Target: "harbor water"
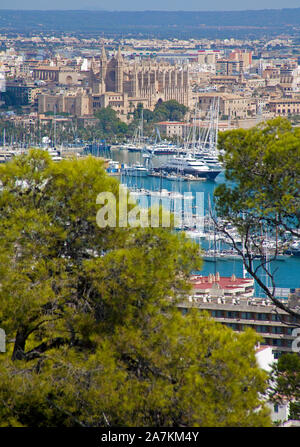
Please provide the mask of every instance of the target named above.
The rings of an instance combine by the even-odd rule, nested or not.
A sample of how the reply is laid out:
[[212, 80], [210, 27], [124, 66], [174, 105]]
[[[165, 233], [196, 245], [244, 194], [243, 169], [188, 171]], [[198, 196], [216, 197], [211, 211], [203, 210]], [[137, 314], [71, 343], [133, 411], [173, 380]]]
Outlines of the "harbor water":
[[[130, 188], [142, 188], [153, 191], [158, 191], [162, 189], [183, 194], [188, 192], [193, 194], [195, 198], [197, 193], [203, 193], [204, 205], [204, 215], [209, 216], [209, 206], [213, 206], [213, 193], [218, 184], [225, 182], [224, 174], [220, 173], [214, 181], [208, 180], [191, 181], [171, 180], [163, 178], [148, 176], [144, 177], [132, 176], [122, 176], [119, 180]], [[288, 289], [300, 288], [300, 257], [291, 256], [284, 259], [274, 261], [270, 263], [270, 271], [274, 274], [275, 280], [276, 288], [286, 290], [279, 290], [283, 297], [288, 294]], [[230, 276], [234, 274], [238, 277], [243, 277], [243, 265], [241, 259], [215, 259], [213, 258], [208, 261], [203, 261], [203, 266], [200, 274], [204, 275], [219, 272], [221, 276]], [[112, 147], [109, 152], [102, 155], [123, 163], [130, 165], [136, 163], [144, 163], [142, 154], [138, 152], [132, 152]], [[208, 249], [208, 242], [204, 239], [193, 238], [204, 249]], [[158, 156], [152, 161], [154, 166], [166, 160], [168, 156]], [[255, 296], [263, 296], [262, 292], [256, 283], [255, 288]]]

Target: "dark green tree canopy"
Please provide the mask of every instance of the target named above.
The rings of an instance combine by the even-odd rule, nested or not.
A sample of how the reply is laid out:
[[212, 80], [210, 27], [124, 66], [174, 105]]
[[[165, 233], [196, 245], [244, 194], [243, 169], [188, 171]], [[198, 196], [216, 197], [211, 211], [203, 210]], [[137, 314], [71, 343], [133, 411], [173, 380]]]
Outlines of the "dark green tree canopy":
[[120, 207], [119, 183], [105, 174], [101, 160], [91, 157], [53, 162], [44, 151], [33, 151], [0, 167], [0, 235], [1, 243], [0, 268], [0, 325], [7, 334], [7, 352], [0, 355], [0, 426], [259, 426], [270, 425], [268, 413], [261, 399], [266, 387], [266, 374], [258, 368], [255, 359], [254, 347], [258, 339], [253, 331], [237, 334], [195, 310], [182, 315], [175, 304], [191, 291], [188, 280], [191, 271], [202, 267], [197, 245], [165, 228], [99, 228], [95, 222], [99, 206], [96, 201], [99, 192], [113, 193]]
[[105, 107], [107, 108], [102, 108], [95, 112], [95, 116], [99, 121], [99, 125], [98, 127], [104, 137], [111, 137], [115, 135], [123, 135], [128, 132], [128, 128], [127, 124], [122, 121], [118, 118], [117, 113], [111, 107]]
[[167, 100], [169, 101], [162, 102], [158, 102], [155, 107], [154, 113], [155, 119], [155, 121], [181, 121], [185, 118], [184, 117], [188, 110], [188, 108], [182, 104], [179, 103], [175, 100]]
[[143, 110], [143, 117], [146, 122], [171, 121], [182, 121], [188, 110], [188, 108], [182, 104], [181, 104], [175, 100], [169, 100], [167, 101], [158, 101], [153, 111], [147, 109], [143, 109], [143, 105], [140, 102], [135, 110], [134, 115], [134, 119], [140, 119]]

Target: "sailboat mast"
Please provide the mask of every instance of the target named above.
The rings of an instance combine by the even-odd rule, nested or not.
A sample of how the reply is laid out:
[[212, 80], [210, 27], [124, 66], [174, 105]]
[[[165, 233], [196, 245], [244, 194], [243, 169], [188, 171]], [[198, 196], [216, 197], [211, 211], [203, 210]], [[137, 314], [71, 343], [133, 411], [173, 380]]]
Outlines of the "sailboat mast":
[[196, 119], [197, 109], [197, 105], [196, 103], [194, 114], [193, 120], [192, 135], [192, 143], [193, 157], [195, 157], [195, 153], [196, 137]]
[[218, 97], [216, 109], [216, 113], [215, 128], [215, 139], [214, 150], [217, 151], [218, 134], [218, 129], [219, 113], [219, 106], [220, 98]]
[[143, 108], [141, 111], [141, 144], [143, 140]]

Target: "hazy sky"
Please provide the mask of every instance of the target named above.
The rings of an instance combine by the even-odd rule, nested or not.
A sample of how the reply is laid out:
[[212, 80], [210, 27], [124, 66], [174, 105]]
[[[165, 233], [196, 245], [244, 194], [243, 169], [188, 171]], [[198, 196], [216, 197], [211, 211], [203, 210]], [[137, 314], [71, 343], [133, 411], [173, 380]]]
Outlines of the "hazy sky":
[[86, 9], [119, 10], [211, 10], [234, 10], [259, 9], [299, 8], [300, 4], [299, 0], [243, 0], [245, 1], [237, 0], [212, 0], [208, 1], [198, 0], [1, 0], [0, 9], [37, 9], [41, 10], [58, 9], [78, 9], [82, 10]]

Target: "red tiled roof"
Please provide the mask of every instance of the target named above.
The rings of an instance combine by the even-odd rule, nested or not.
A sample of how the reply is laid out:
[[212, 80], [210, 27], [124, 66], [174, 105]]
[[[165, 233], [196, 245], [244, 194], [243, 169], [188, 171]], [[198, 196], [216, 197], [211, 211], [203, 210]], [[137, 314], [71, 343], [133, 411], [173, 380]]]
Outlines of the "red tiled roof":
[[264, 350], [272, 348], [273, 347], [265, 345], [263, 346], [258, 347], [255, 351], [256, 351], [256, 353], [260, 352]]
[[191, 277], [191, 282], [194, 289], [203, 290], [210, 288], [215, 284], [219, 285], [220, 289], [234, 289], [232, 288], [251, 286], [253, 285], [253, 280], [248, 278], [237, 278], [233, 275], [232, 277], [223, 277], [212, 275], [210, 276], [195, 276]]

